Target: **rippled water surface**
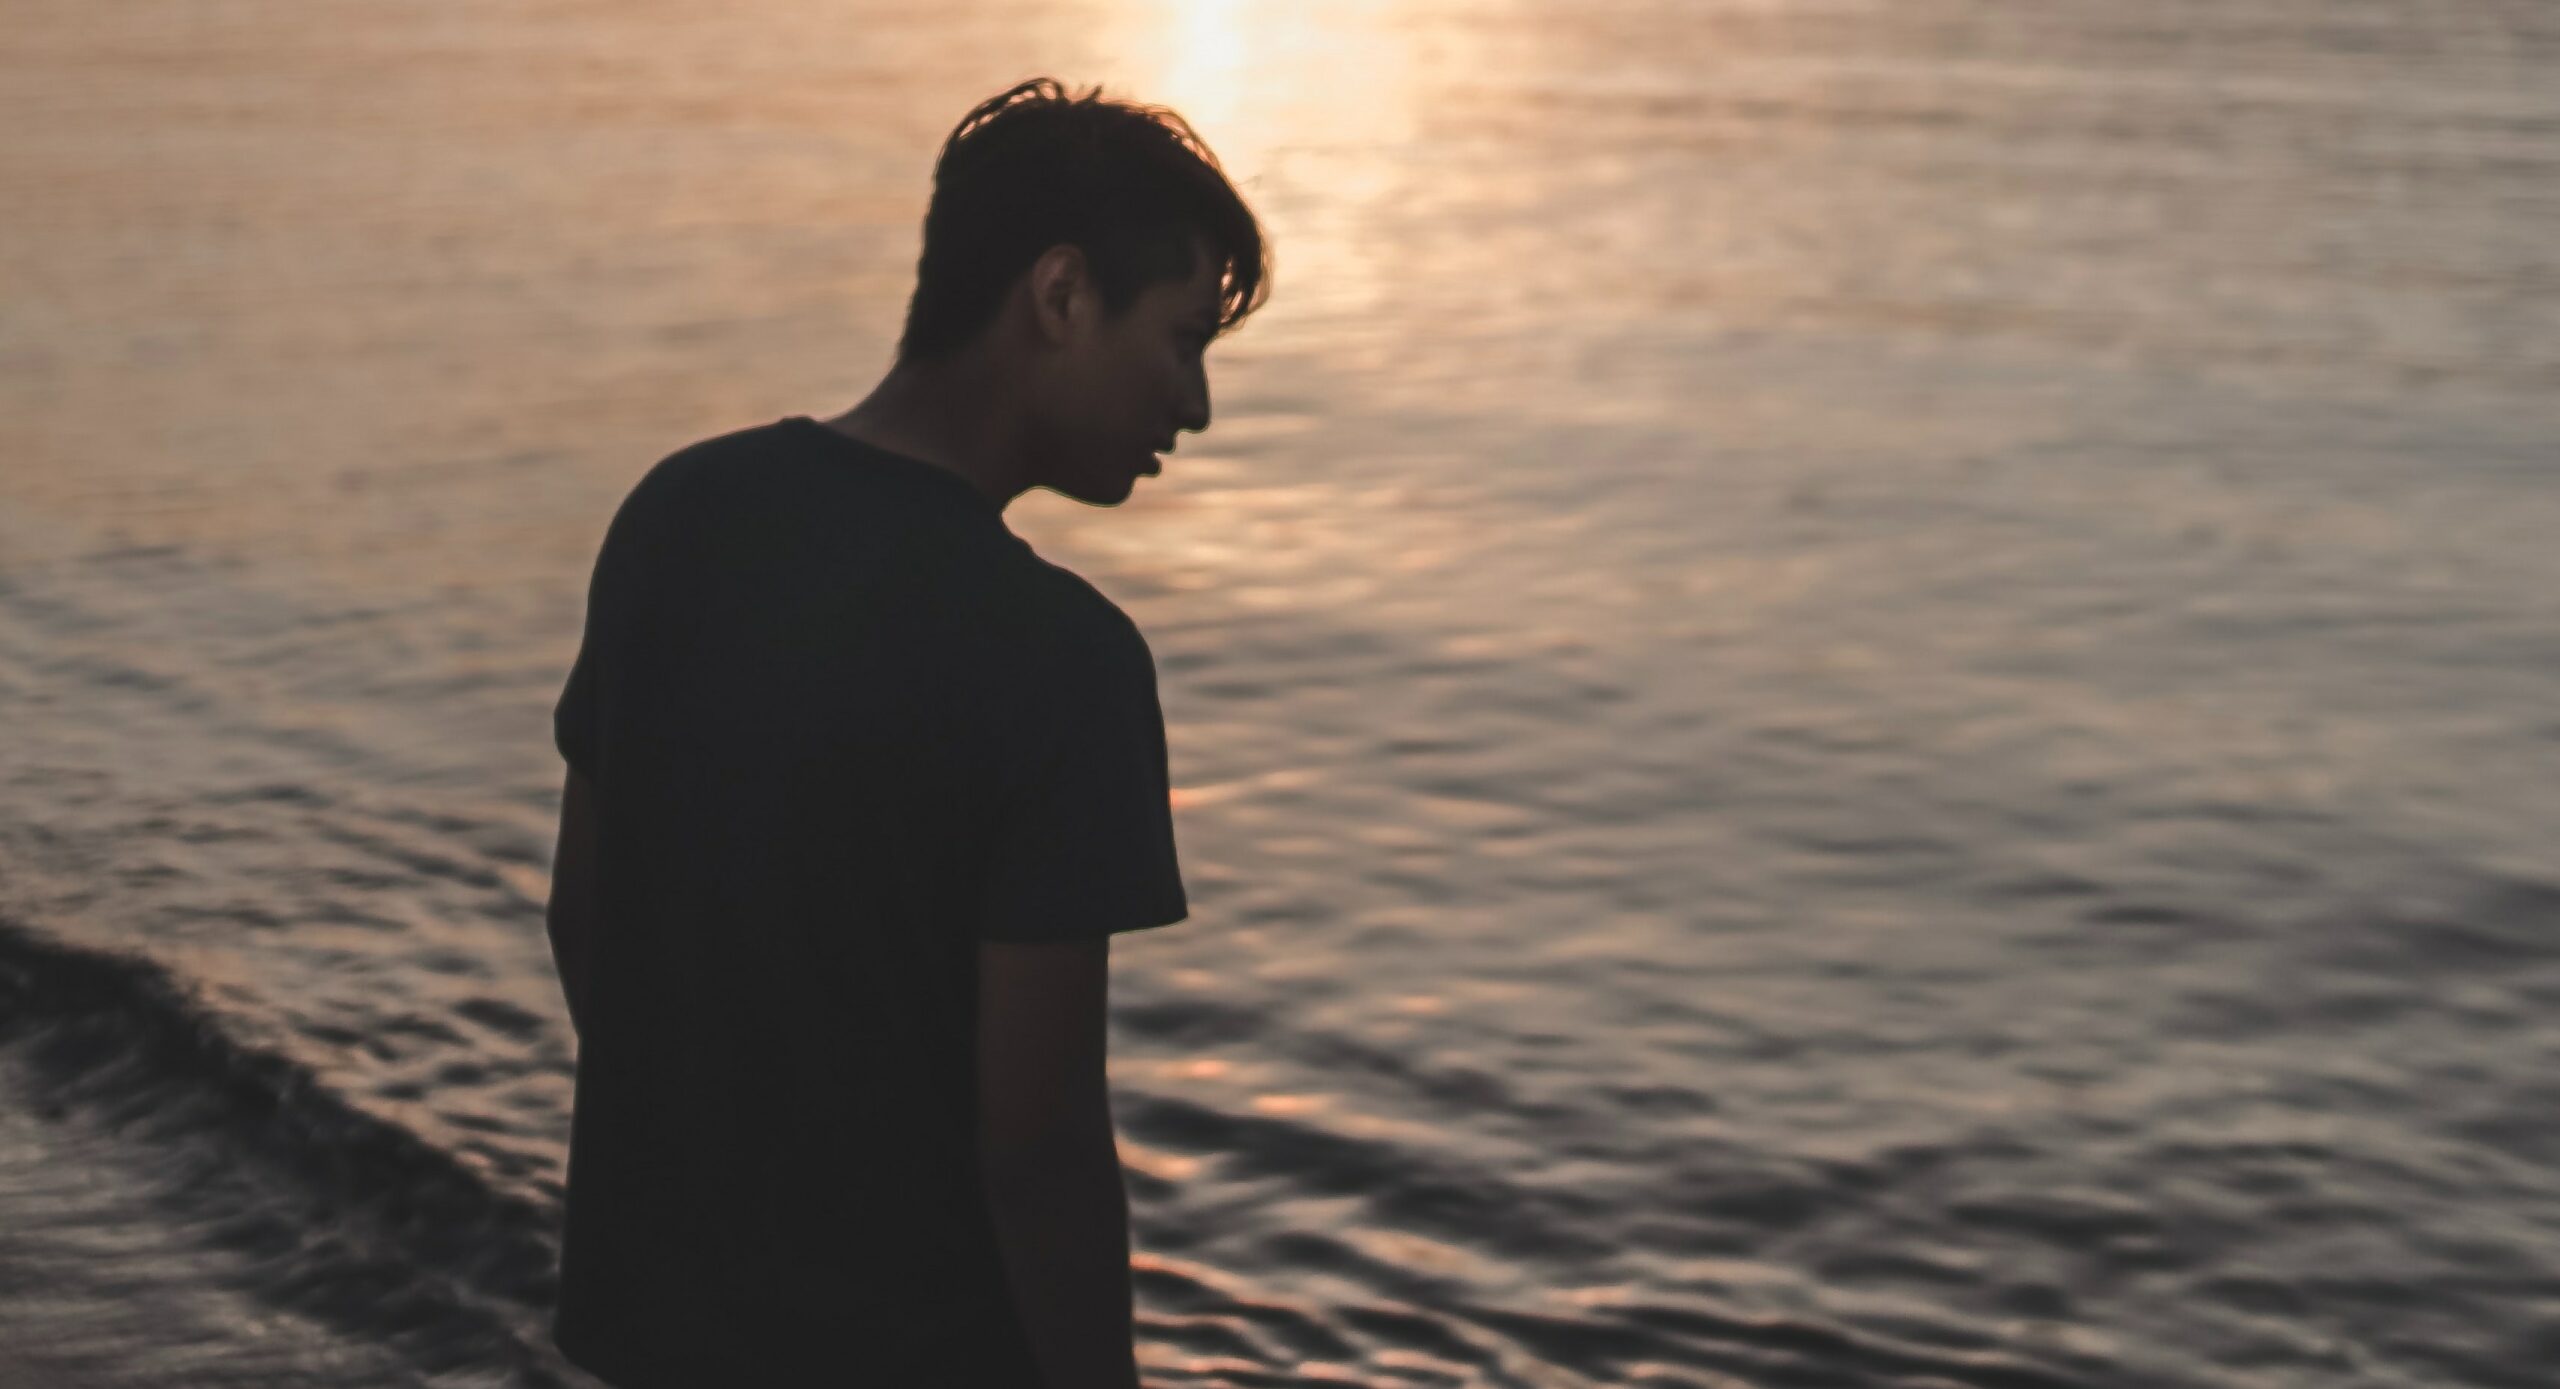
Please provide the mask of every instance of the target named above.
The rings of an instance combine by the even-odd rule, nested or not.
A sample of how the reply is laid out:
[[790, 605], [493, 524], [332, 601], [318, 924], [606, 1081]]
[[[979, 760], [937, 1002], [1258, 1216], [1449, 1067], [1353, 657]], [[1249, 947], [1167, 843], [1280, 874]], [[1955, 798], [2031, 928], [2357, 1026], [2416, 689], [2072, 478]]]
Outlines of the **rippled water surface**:
[[1119, 945], [1113, 1065], [1137, 1231], [1142, 1359], [1154, 1384], [2253, 1389], [2551, 1385], [2560, 1353], [2560, 169], [2560, 16], [2536, 0], [2165, 3], [1177, 0], [766, 4], [16, 0], [0, 83], [0, 1212], [0, 1277], [31, 1366], [191, 1385], [577, 1383], [541, 1339], [573, 1051], [539, 926], [560, 776], [547, 725], [607, 515], [650, 462], [703, 435], [851, 404], [884, 365], [909, 280], [932, 150], [963, 108], [1031, 71], [1106, 82], [1189, 113], [1269, 221], [1279, 261], [1272, 307], [1212, 354], [1217, 424], [1117, 511], [1027, 497], [1012, 523], [1135, 615], [1161, 666], [1193, 920]]

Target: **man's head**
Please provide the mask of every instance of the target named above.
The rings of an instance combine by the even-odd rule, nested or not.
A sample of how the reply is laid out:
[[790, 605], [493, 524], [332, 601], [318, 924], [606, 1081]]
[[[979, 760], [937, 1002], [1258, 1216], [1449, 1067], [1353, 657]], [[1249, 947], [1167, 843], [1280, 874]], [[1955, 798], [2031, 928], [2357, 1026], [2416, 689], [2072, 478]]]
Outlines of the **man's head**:
[[1196, 135], [1171, 111], [1101, 99], [1098, 88], [1077, 96], [1045, 77], [1022, 83], [977, 106], [956, 126], [937, 162], [916, 287], [897, 355], [901, 368], [926, 368], [973, 351], [999, 351], [1009, 374], [1018, 374], [1024, 417], [1044, 474], [1034, 480], [1091, 503], [1118, 502], [1179, 431], [1206, 429], [1210, 412], [1203, 354], [1208, 342], [1258, 308], [1266, 292], [1269, 260], [1257, 221]]

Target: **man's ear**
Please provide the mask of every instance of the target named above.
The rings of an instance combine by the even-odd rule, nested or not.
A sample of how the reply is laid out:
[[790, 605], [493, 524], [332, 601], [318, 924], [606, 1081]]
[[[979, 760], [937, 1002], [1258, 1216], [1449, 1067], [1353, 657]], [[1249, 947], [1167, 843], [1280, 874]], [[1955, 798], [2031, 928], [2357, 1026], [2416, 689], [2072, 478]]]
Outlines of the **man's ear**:
[[1062, 243], [1043, 251], [1027, 272], [1033, 321], [1043, 343], [1057, 344], [1070, 340], [1081, 329], [1079, 318], [1092, 312], [1092, 289], [1086, 257], [1079, 247]]

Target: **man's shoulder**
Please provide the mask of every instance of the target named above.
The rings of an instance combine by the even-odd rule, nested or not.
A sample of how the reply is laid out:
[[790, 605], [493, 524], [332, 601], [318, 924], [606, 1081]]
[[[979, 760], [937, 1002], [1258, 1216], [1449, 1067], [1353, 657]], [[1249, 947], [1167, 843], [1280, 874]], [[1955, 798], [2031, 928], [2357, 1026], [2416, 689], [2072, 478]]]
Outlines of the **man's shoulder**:
[[661, 456], [633, 481], [619, 509], [652, 529], [698, 530], [709, 518], [754, 513], [789, 531], [842, 528], [872, 544], [891, 537], [906, 560], [988, 571], [1019, 588], [1020, 579], [1001, 552], [1010, 538], [1000, 525], [980, 524], [967, 507], [954, 505], [935, 487], [917, 485], [912, 475], [897, 467], [865, 466], [862, 446], [805, 417], [790, 417], [697, 439]]
[[1028, 559], [1029, 583], [1042, 597], [1043, 631], [1061, 647], [1072, 653], [1152, 664], [1151, 650], [1135, 621], [1112, 599], [1082, 575], [1025, 549], [1021, 552]]
[[[1083, 575], [1047, 558], [1001, 525], [933, 527], [928, 564], [947, 582], [965, 572], [973, 578], [958, 586], [1027, 619], [1025, 634], [1031, 643], [1071, 657], [1139, 664], [1152, 671], [1152, 653], [1141, 631], [1125, 610]], [[698, 440], [667, 454], [638, 481], [633, 500], [648, 492], [659, 505], [690, 511], [710, 487], [723, 495], [731, 489], [712, 482], [716, 478], [747, 485], [755, 463], [785, 457], [826, 456], [828, 440], [810, 428], [811, 420], [792, 418], [737, 429]]]
[[679, 484], [695, 476], [749, 462], [799, 454], [807, 445], [787, 419], [730, 430], [690, 442], [663, 456], [643, 474], [641, 486]]
[[696, 458], [729, 454], [770, 452], [780, 449], [797, 447], [799, 442], [794, 420], [786, 418], [735, 428], [698, 439], [675, 450], [668, 458]]
[[696, 440], [661, 456], [634, 478], [617, 510], [617, 519], [626, 525], [661, 511], [690, 508], [701, 500], [704, 488], [721, 479], [739, 481], [746, 473], [736, 465], [753, 460], [773, 458], [792, 447], [787, 431], [777, 423], [743, 428]]

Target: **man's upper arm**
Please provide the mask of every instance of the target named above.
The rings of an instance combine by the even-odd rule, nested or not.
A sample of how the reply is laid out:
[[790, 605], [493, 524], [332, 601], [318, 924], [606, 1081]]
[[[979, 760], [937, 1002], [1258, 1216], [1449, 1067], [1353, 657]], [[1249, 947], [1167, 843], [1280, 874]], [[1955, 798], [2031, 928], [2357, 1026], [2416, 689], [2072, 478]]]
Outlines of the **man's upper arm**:
[[1012, 1157], [1032, 1158], [1061, 1144], [1107, 1138], [1110, 1128], [1105, 1059], [1109, 937], [1105, 935], [1050, 943], [983, 941], [978, 944], [978, 1122], [981, 1153], [990, 1171], [1001, 1171]]
[[998, 758], [976, 907], [978, 1110], [981, 1151], [992, 1173], [1050, 1171], [1046, 1156], [1112, 1143], [1105, 1059], [1109, 946], [1112, 934], [1169, 924], [1187, 915], [1171, 825], [1165, 737], [1151, 654], [1134, 625], [1096, 595], [1078, 620], [1057, 625], [1058, 643], [1037, 648], [1031, 672], [1000, 684], [1012, 701], [992, 726]]
[[1172, 924], [1188, 916], [1171, 818], [1166, 736], [1151, 653], [1133, 624], [1106, 605], [1098, 619], [1060, 626], [1066, 634], [1022, 677], [1003, 682], [1004, 712], [989, 721], [997, 757], [974, 934], [979, 941], [1057, 942]]

